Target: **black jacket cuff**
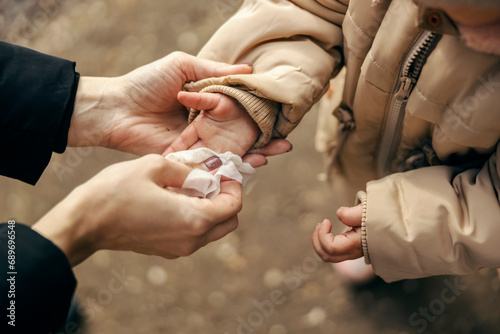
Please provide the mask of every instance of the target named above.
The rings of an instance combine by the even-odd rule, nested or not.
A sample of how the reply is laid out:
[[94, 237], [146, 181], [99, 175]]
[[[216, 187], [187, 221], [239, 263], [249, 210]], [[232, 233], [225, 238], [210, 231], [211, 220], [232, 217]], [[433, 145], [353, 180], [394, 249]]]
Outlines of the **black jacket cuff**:
[[57, 331], [65, 322], [76, 286], [76, 280], [71, 267], [64, 253], [50, 241], [27, 226], [17, 223], [12, 224], [2, 223], [0, 227], [0, 294], [0, 316], [2, 320], [0, 325], [1, 333], [38, 333], [42, 334]]
[[78, 83], [79, 76], [75, 71], [75, 63], [62, 59], [42, 54], [32, 50], [6, 43], [0, 41], [0, 152], [2, 156], [2, 162], [0, 166], [0, 174], [21, 180], [34, 185], [40, 177], [50, 160], [52, 152], [63, 153], [67, 144], [67, 139]]

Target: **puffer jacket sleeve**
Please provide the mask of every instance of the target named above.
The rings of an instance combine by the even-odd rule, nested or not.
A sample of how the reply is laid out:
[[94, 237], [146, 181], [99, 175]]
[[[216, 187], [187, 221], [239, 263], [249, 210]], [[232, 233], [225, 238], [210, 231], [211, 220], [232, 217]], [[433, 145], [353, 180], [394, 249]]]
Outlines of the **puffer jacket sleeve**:
[[495, 152], [481, 169], [470, 169], [464, 170], [443, 166], [428, 167], [404, 173], [394, 174], [380, 180], [369, 182], [367, 186], [366, 209], [366, 235], [364, 236], [368, 252], [365, 256], [372, 264], [375, 272], [387, 282], [403, 279], [445, 274], [466, 274], [483, 267], [496, 268], [500, 267], [500, 143]]
[[296, 0], [292, 1], [278, 0], [246, 0], [236, 14], [221, 27], [199, 53], [200, 57], [231, 63], [253, 62], [253, 75], [232, 75], [220, 78], [211, 78], [189, 84], [185, 88], [190, 91], [221, 92], [235, 98], [240, 101], [260, 127], [262, 134], [256, 143], [256, 147], [264, 146], [272, 137], [286, 137], [310, 108], [321, 96], [327, 88], [329, 79], [340, 70], [342, 63], [341, 51], [342, 37], [341, 25], [348, 5], [332, 0]]

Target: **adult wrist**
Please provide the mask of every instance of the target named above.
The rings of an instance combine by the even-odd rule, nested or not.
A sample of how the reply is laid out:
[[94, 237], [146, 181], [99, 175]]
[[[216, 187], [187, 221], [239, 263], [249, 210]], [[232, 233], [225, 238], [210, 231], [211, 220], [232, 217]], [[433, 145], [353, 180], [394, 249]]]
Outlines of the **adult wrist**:
[[119, 107], [119, 102], [118, 91], [115, 82], [116, 78], [90, 77], [80, 77], [75, 99], [74, 109], [68, 136], [68, 146], [78, 147], [97, 146], [107, 147], [107, 132], [109, 132], [112, 116], [111, 112]]
[[66, 256], [71, 266], [75, 266], [83, 261], [91, 255], [97, 250], [96, 224], [88, 216], [88, 210], [86, 210], [86, 203], [88, 203], [86, 191], [81, 186], [76, 188], [71, 194], [58, 204], [38, 221], [32, 228], [37, 232], [55, 244]]
[[68, 139], [70, 124], [74, 109], [75, 105], [76, 95], [80, 78], [80, 73], [75, 72], [73, 84], [68, 101], [61, 119], [61, 123], [59, 129], [55, 138], [53, 151], [57, 153], [63, 153], [65, 150], [68, 143]]

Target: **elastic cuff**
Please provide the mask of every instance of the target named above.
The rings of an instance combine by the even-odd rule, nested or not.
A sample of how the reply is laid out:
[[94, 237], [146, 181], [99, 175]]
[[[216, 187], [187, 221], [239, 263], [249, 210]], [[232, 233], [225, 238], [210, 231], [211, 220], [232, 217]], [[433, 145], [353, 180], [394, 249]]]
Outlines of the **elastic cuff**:
[[358, 204], [360, 203], [362, 206], [361, 232], [362, 245], [362, 249], [364, 258], [366, 264], [371, 264], [370, 258], [369, 257], [367, 239], [366, 217], [367, 207], [367, 196], [366, 192], [360, 190], [357, 194]]
[[[229, 86], [217, 85], [211, 85], [199, 91], [201, 93], [220, 93], [231, 97], [238, 101], [246, 110], [259, 127], [261, 131], [261, 133], [254, 144], [252, 148], [260, 148], [266, 145], [271, 140], [273, 133], [273, 129], [280, 106], [278, 102], [258, 97], [249, 92]], [[189, 122], [190, 124], [198, 115], [201, 111], [190, 109]]]

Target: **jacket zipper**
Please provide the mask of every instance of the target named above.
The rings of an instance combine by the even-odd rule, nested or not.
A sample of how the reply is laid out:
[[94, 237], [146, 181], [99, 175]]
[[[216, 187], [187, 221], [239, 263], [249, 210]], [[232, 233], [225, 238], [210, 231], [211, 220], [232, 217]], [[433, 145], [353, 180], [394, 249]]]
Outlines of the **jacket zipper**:
[[407, 101], [417, 81], [423, 66], [433, 48], [442, 36], [426, 30], [418, 39], [408, 54], [400, 71], [398, 83], [396, 85], [389, 107], [386, 119], [383, 133], [379, 148], [379, 152], [377, 162], [377, 172], [380, 178], [392, 172], [390, 166], [394, 158], [399, 145], [401, 136], [402, 124], [404, 118]]

